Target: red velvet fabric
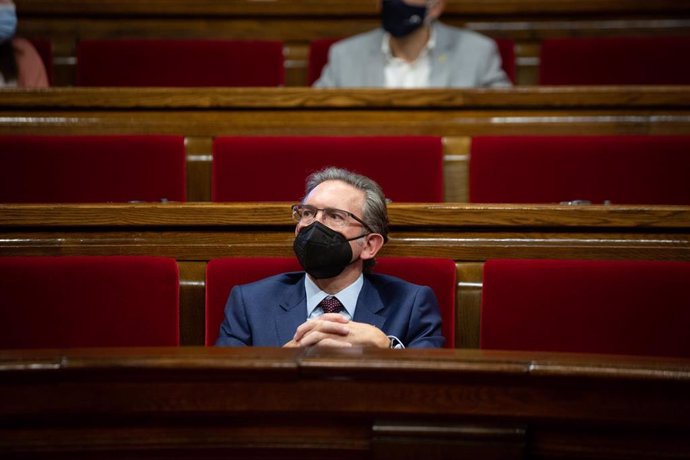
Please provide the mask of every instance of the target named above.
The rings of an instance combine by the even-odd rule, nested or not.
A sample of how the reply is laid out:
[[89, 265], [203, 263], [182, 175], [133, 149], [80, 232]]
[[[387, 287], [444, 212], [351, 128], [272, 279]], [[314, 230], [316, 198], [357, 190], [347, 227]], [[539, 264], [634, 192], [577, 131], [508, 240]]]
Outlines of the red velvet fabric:
[[81, 40], [77, 46], [77, 72], [76, 81], [78, 86], [131, 86], [138, 87], [155, 86], [178, 87], [203, 86], [240, 86], [245, 87], [282, 86], [284, 82], [283, 45], [280, 41], [198, 40], [147, 39], [118, 39], [114, 40]]
[[502, 68], [512, 83], [516, 83], [516, 70], [515, 47], [514, 41], [512, 39], [502, 38], [496, 38], [495, 40], [502, 62]]
[[490, 349], [525, 350], [690, 357], [690, 288], [690, 262], [636, 261], [535, 260], [488, 260], [484, 267], [483, 290], [481, 313], [481, 348]]
[[455, 313], [456, 275], [457, 270], [455, 262], [451, 259], [437, 258], [407, 257], [381, 257], [376, 259], [376, 263], [372, 272], [392, 275], [416, 284], [428, 286], [434, 291], [440, 308], [442, 319], [442, 332], [446, 340], [443, 348], [455, 348]]
[[310, 42], [309, 47], [308, 72], [308, 85], [311, 86], [314, 82], [320, 78], [323, 68], [328, 63], [328, 55], [330, 47], [336, 42], [342, 39], [342, 37], [338, 38], [329, 38], [314, 40]]
[[441, 202], [444, 196], [443, 179], [443, 149], [441, 137], [427, 136], [385, 136], [367, 137], [319, 136], [233, 137], [216, 137], [213, 147], [212, 201], [299, 201], [304, 195], [305, 178], [311, 173], [328, 166], [338, 166], [363, 174], [379, 183], [387, 197], [395, 202]]
[[168, 200], [173, 201], [185, 201], [186, 197], [184, 137], [178, 136], [58, 136], [2, 135], [0, 142], [0, 202], [29, 203], [33, 202], [54, 203], [152, 201]]
[[141, 256], [60, 256], [56, 257], [0, 257], [0, 291], [2, 298], [0, 305], [0, 348], [46, 348], [136, 346], [178, 346], [179, 342], [178, 268], [175, 259]]
[[[224, 307], [233, 286], [252, 282], [279, 273], [302, 270], [295, 257], [235, 257], [211, 260], [207, 265], [206, 278], [206, 329], [205, 342], [208, 347], [215, 343], [224, 314]], [[445, 347], [453, 349], [455, 342], [455, 288], [456, 270], [455, 263], [449, 259], [390, 257], [378, 258], [374, 272], [396, 276], [416, 284], [427, 285], [433, 289], [439, 303], [443, 321], [442, 328], [446, 341]]]
[[[308, 74], [308, 85], [312, 85], [320, 76], [324, 67], [328, 61], [328, 53], [331, 45], [343, 38], [326, 38], [311, 41], [309, 47]], [[495, 39], [502, 61], [502, 67], [513, 84], [515, 81], [516, 73], [514, 41], [510, 39], [501, 38]]]
[[690, 191], [687, 174], [690, 169], [690, 136], [480, 136], [472, 139], [469, 173], [469, 200], [475, 203], [556, 203], [575, 200], [587, 200], [599, 205], [608, 199], [613, 204], [667, 204], [690, 205]]
[[626, 84], [645, 85], [681, 85], [690, 84], [690, 36], [648, 36], [644, 37], [588, 37], [547, 39], [541, 43], [539, 82], [543, 85], [622, 85]]

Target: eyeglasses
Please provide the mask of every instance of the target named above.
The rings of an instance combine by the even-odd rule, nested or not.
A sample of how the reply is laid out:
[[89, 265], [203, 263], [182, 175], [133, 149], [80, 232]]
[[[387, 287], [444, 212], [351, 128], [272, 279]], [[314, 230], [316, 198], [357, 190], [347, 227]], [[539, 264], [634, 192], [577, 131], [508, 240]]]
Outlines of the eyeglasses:
[[334, 228], [341, 228], [347, 226], [350, 222], [350, 218], [361, 224], [371, 233], [376, 233], [371, 227], [362, 220], [353, 214], [347, 211], [333, 208], [319, 208], [309, 205], [296, 204], [292, 206], [292, 215], [294, 220], [303, 224], [308, 225], [315, 221], [319, 211], [321, 211], [323, 223], [328, 226]]

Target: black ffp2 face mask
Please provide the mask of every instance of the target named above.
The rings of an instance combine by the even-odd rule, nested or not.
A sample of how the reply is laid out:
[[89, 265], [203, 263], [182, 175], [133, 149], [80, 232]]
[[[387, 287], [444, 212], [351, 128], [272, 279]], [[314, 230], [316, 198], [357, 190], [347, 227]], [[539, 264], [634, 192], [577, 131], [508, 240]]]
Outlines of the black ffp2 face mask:
[[400, 0], [383, 0], [382, 3], [381, 13], [382, 27], [393, 36], [399, 38], [408, 35], [423, 25], [427, 12], [427, 6], [415, 6], [409, 5]]
[[303, 269], [315, 279], [331, 278], [340, 274], [352, 261], [353, 254], [349, 242], [367, 235], [361, 235], [350, 239], [315, 220], [312, 224], [301, 229], [295, 239], [293, 245], [293, 249]]

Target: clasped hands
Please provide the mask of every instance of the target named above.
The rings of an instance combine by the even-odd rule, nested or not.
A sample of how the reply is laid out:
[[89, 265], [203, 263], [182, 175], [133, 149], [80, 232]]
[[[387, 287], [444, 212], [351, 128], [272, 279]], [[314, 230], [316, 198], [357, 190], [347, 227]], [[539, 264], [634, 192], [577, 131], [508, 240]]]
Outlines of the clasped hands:
[[369, 324], [352, 321], [337, 313], [326, 313], [314, 319], [309, 320], [298, 327], [292, 340], [284, 345], [284, 347], [303, 347], [316, 345], [334, 347], [369, 346], [388, 348], [390, 342], [387, 336], [379, 329]]

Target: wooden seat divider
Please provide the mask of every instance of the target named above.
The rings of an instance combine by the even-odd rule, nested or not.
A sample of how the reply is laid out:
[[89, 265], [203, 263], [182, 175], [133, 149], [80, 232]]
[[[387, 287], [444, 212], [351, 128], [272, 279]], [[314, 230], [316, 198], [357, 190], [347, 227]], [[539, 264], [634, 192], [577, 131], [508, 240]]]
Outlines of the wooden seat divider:
[[445, 202], [467, 202], [467, 169], [471, 138], [477, 135], [665, 135], [690, 133], [690, 86], [668, 87], [580, 87], [491, 89], [425, 90], [317, 90], [306, 88], [55, 88], [40, 91], [4, 90], [0, 102], [0, 134], [174, 134], [186, 137], [188, 201], [209, 201], [213, 137], [225, 135], [258, 136], [287, 135], [373, 135], [421, 135], [442, 136], [445, 147], [444, 164]]

